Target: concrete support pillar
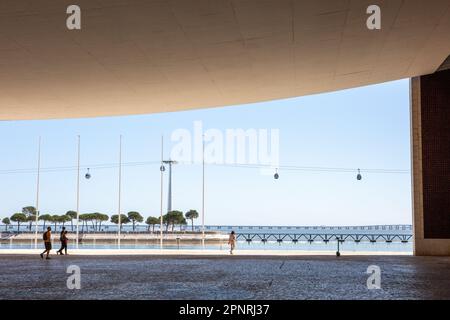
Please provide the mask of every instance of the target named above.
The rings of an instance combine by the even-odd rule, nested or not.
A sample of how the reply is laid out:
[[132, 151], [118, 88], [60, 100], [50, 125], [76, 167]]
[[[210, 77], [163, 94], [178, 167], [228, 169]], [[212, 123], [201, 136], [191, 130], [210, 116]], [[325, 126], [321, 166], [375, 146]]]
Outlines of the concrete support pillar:
[[450, 69], [429, 75], [413, 78], [411, 82], [411, 105], [412, 183], [414, 238], [414, 254], [418, 256], [431, 255], [450, 255]]

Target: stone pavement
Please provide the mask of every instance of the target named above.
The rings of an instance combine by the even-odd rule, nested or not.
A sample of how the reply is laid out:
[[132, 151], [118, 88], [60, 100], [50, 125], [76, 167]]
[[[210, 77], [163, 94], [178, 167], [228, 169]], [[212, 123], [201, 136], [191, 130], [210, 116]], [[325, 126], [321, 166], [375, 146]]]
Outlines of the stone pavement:
[[[41, 260], [37, 255], [15, 255], [1, 254], [0, 259], [0, 299], [7, 299], [450, 299], [450, 257], [374, 256], [342, 256], [338, 258], [331, 256], [220, 256], [196, 255], [187, 256], [143, 255], [98, 256], [86, 255], [53, 256], [53, 260]], [[378, 265], [381, 269], [381, 290], [368, 290], [366, 283], [369, 276], [366, 272], [369, 265]], [[69, 290], [66, 285], [67, 279], [71, 274], [66, 273], [68, 265], [78, 265], [81, 270], [81, 290]]]

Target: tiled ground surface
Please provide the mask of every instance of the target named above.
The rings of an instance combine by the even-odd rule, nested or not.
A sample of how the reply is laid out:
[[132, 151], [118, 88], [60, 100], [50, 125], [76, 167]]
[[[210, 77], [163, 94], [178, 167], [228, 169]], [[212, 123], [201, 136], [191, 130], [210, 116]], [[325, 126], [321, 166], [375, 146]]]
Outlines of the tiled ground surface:
[[[0, 299], [7, 299], [450, 299], [450, 257], [372, 256], [354, 256], [337, 258], [333, 256], [260, 257], [236, 256], [219, 257], [119, 256], [59, 256], [47, 261], [31, 255], [0, 255]], [[366, 283], [368, 276], [365, 271], [369, 265], [378, 265], [381, 269], [381, 290], [368, 290]], [[66, 272], [68, 265], [78, 265], [81, 270], [81, 290], [69, 290], [65, 284], [69, 276]]]

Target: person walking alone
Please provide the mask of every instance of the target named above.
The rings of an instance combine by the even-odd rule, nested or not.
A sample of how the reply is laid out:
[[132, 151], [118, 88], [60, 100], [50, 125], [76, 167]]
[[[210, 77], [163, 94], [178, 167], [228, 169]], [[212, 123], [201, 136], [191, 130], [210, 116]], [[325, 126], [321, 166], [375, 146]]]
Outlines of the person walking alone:
[[44, 259], [44, 254], [46, 254], [46, 259], [51, 259], [49, 256], [50, 252], [52, 248], [51, 237], [51, 227], [48, 227], [46, 232], [44, 232], [43, 237], [45, 248], [44, 253], [43, 251], [40, 255], [41, 259]]
[[233, 250], [235, 249], [236, 242], [236, 238], [234, 230], [233, 232], [232, 230], [229, 236], [228, 244], [230, 245], [230, 254], [233, 254]]

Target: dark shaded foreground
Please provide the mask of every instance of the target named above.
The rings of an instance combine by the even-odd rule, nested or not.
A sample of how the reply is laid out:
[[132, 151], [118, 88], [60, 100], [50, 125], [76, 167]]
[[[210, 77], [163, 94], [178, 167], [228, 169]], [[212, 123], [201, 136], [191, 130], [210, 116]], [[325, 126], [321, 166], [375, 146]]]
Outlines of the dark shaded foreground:
[[[211, 257], [133, 256], [53, 256], [53, 260], [41, 260], [38, 256], [22, 255], [0, 255], [0, 299], [7, 299], [450, 299], [450, 257], [371, 256], [343, 256], [339, 258], [331, 256], [268, 257], [259, 256]], [[369, 265], [378, 265], [381, 269], [381, 290], [368, 290], [366, 282], [369, 276], [366, 272]], [[81, 271], [81, 290], [71, 290], [67, 288], [67, 280], [70, 275], [66, 272], [69, 265], [78, 265]]]

